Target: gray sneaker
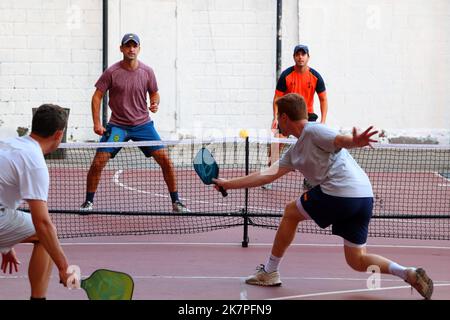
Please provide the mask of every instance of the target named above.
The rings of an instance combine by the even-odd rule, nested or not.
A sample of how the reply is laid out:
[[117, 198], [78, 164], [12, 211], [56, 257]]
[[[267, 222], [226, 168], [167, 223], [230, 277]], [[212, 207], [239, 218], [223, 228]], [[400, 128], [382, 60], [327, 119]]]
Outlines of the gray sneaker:
[[93, 203], [89, 201], [85, 201], [80, 207], [80, 211], [92, 211], [93, 209], [93, 205], [94, 205]]
[[251, 285], [268, 286], [280, 286], [282, 283], [280, 279], [280, 275], [278, 271], [270, 272], [272, 273], [268, 273], [265, 271], [265, 267], [262, 263], [256, 268], [257, 272], [253, 275], [248, 277], [245, 281], [246, 283]]
[[418, 293], [428, 300], [431, 298], [433, 291], [433, 281], [429, 278], [424, 269], [420, 268], [412, 269], [408, 270], [407, 278], [405, 282], [409, 283]]
[[178, 213], [185, 213], [192, 212], [180, 201], [178, 200], [172, 204], [173, 206], [173, 212]]

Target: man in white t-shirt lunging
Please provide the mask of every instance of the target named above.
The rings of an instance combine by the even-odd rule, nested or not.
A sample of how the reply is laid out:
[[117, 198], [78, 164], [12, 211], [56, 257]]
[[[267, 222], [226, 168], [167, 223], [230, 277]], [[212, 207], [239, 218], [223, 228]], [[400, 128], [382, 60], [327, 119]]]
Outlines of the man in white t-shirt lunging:
[[278, 108], [277, 118], [281, 134], [285, 136], [293, 135], [298, 139], [280, 160], [261, 172], [256, 172], [244, 177], [227, 180], [219, 179], [213, 181], [225, 189], [232, 189], [256, 187], [269, 183], [292, 171], [299, 170], [314, 187], [286, 205], [283, 216], [276, 234], [271, 253], [266, 264], [258, 266], [256, 273], [246, 279], [246, 284], [266, 286], [280, 286], [281, 282], [278, 267], [285, 252], [295, 236], [299, 222], [312, 219], [319, 227], [324, 228], [332, 225], [332, 233], [344, 239], [344, 254], [348, 265], [356, 271], [365, 272], [372, 266], [377, 266], [381, 273], [398, 276], [415, 288], [424, 298], [429, 299], [433, 292], [433, 283], [423, 268], [405, 267], [378, 255], [368, 253], [366, 245], [369, 224], [372, 216], [373, 204], [373, 194], [371, 182], [366, 174], [346, 149], [369, 146], [376, 141], [371, 138], [378, 132], [372, 130], [372, 126], [359, 135], [354, 128], [352, 136], [341, 135], [322, 124], [308, 122], [305, 100], [299, 94], [289, 93], [276, 101]]
[[[67, 117], [63, 108], [55, 105], [45, 104], [38, 108], [32, 120], [32, 130], [30, 136], [12, 138], [0, 142], [0, 251], [2, 255], [1, 269], [4, 273], [18, 271], [19, 261], [13, 248], [17, 243], [33, 243], [33, 249], [29, 265], [28, 275], [31, 288], [30, 300], [45, 300], [49, 281], [52, 269], [52, 260], [58, 267], [60, 282], [66, 286], [68, 277], [67, 270], [69, 265], [58, 239], [56, 229], [51, 220], [48, 210], [47, 203], [49, 184], [49, 172], [43, 155], [56, 150], [62, 139], [64, 129], [67, 123]], [[27, 201], [31, 214], [17, 209], [23, 200]]]

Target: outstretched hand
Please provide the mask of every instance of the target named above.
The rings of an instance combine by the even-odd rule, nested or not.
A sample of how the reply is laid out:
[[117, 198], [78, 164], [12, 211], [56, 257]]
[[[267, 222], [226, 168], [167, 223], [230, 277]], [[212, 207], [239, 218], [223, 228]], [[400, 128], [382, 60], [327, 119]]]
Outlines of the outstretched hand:
[[15, 253], [14, 249], [11, 249], [8, 253], [4, 254], [2, 254], [2, 259], [1, 268], [3, 272], [3, 273], [7, 273], [7, 270], [9, 266], [9, 273], [12, 274], [12, 270], [14, 266], [15, 273], [16, 272], [18, 272], [18, 266], [20, 263]]
[[370, 144], [373, 142], [377, 142], [377, 140], [371, 139], [372, 136], [378, 133], [378, 131], [370, 131], [374, 128], [371, 125], [370, 127], [360, 134], [358, 134], [356, 129], [354, 126], [352, 132], [353, 138], [353, 142], [356, 147], [363, 147], [368, 145], [372, 148], [374, 147]]
[[221, 187], [225, 190], [227, 190], [226, 185], [227, 180], [220, 178], [214, 179], [216, 178], [212, 179], [213, 184], [214, 182], [214, 187], [218, 192], [220, 188]]

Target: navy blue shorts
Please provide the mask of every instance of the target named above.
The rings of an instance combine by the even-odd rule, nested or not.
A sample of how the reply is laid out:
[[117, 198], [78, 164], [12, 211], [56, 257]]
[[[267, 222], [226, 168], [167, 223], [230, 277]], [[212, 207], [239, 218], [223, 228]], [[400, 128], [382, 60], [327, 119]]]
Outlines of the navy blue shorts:
[[[114, 124], [107, 124], [106, 130], [101, 139], [100, 142], [126, 142], [130, 140], [135, 141], [160, 141], [161, 139], [159, 135], [155, 129], [152, 121], [141, 125], [135, 126], [121, 126]], [[164, 145], [158, 146], [149, 146], [139, 147], [146, 157], [150, 157], [154, 151], [164, 148]], [[111, 154], [111, 158], [114, 158], [121, 148], [113, 148], [109, 147], [107, 148], [98, 148], [96, 152], [107, 152]]]
[[373, 206], [373, 197], [358, 198], [346, 197], [339, 197], [333, 196], [323, 193], [319, 185], [302, 195], [300, 199], [302, 206], [311, 218], [319, 227], [324, 228], [332, 225], [332, 233], [341, 237], [353, 244], [360, 245], [365, 244], [367, 240], [369, 223], [372, 216]]

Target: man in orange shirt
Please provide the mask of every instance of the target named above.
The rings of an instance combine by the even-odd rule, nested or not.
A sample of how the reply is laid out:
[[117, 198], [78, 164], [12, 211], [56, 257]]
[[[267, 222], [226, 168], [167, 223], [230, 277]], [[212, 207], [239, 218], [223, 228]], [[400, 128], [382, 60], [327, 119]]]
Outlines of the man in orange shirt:
[[[317, 121], [318, 116], [314, 111], [313, 105], [314, 101], [314, 93], [317, 93], [320, 103], [321, 116], [320, 123], [325, 124], [328, 109], [328, 105], [325, 84], [320, 74], [314, 69], [309, 67], [308, 64], [310, 58], [309, 49], [306, 45], [297, 45], [294, 49], [293, 57], [296, 65], [290, 67], [282, 72], [277, 84], [273, 101], [273, 113], [272, 130], [277, 138], [287, 138], [277, 132], [278, 126], [277, 116], [278, 108], [276, 102], [279, 98], [289, 93], [296, 93], [302, 96], [306, 101], [308, 116], [308, 121]], [[279, 144], [278, 151], [274, 144], [269, 151], [269, 166], [277, 161], [283, 148], [283, 144]], [[313, 187], [304, 179], [304, 188], [309, 189]], [[272, 185], [266, 185], [262, 187], [269, 190]]]

